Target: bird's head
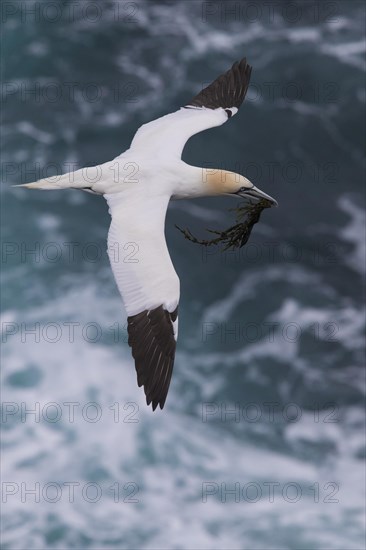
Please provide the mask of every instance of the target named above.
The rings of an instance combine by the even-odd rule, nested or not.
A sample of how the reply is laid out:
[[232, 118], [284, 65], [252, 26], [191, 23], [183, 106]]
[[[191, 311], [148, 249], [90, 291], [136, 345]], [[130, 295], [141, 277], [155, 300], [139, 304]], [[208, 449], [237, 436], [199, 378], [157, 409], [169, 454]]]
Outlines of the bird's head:
[[244, 198], [249, 200], [254, 199], [258, 200], [262, 199], [266, 199], [271, 202], [275, 206], [279, 206], [276, 200], [256, 187], [254, 185], [249, 179], [239, 174], [233, 172], [222, 170], [206, 170], [203, 176], [203, 179], [208, 195], [214, 196], [221, 195], [226, 195], [235, 196], [239, 198]]

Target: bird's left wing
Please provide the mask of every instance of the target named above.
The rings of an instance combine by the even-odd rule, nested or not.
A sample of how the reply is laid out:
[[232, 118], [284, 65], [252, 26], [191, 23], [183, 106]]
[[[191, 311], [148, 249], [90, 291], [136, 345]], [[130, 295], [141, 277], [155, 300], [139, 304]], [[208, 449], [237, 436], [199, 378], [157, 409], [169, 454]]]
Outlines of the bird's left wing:
[[165, 240], [164, 229], [165, 216], [169, 198], [160, 196], [149, 197], [137, 204], [127, 200], [122, 193], [104, 195], [109, 205], [112, 219], [108, 237], [108, 252], [114, 276], [128, 315], [128, 342], [131, 347], [137, 373], [138, 386], [143, 385], [148, 406], [151, 402], [154, 411], [158, 404], [163, 409], [169, 388], [174, 362], [178, 325], [179, 279], [172, 264]]
[[178, 111], [159, 118], [140, 127], [135, 135], [131, 145], [132, 150], [148, 152], [155, 155], [161, 154], [175, 156], [180, 158], [186, 141], [193, 135], [202, 131], [225, 123], [231, 116], [235, 115], [245, 98], [249, 84], [252, 68], [244, 57], [240, 62], [235, 62], [229, 70], [220, 76]]

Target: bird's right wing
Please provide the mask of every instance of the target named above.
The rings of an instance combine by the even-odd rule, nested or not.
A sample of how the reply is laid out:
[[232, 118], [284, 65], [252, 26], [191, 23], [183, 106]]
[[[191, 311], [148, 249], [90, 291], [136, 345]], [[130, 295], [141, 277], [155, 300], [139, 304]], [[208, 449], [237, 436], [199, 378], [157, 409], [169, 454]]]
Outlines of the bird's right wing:
[[131, 144], [131, 150], [144, 151], [154, 154], [160, 154], [181, 157], [184, 146], [188, 139], [195, 134], [207, 129], [221, 125], [227, 121], [231, 116], [235, 115], [245, 98], [249, 84], [252, 68], [244, 59], [234, 63], [231, 69], [220, 76], [178, 111], [164, 116], [140, 127]]

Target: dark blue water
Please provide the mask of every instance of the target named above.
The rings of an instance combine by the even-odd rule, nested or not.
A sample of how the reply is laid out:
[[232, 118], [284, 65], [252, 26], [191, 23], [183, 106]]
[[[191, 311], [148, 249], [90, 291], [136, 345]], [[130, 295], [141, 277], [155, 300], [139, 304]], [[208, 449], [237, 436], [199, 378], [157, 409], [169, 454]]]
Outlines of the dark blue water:
[[[364, 37], [365, 4], [361, 2], [202, 2], [34, 1], [2, 3], [3, 112], [2, 131], [3, 380], [2, 545], [4, 549], [126, 548], [292, 550], [364, 549], [364, 323], [365, 214], [364, 171], [365, 130]], [[126, 317], [108, 262], [105, 243], [110, 219], [104, 199], [76, 191], [44, 192], [16, 189], [10, 186], [110, 160], [127, 148], [139, 125], [181, 107], [205, 85], [245, 55], [253, 66], [252, 83], [240, 113], [223, 126], [192, 137], [184, 151], [183, 160], [195, 165], [239, 171], [278, 200], [281, 207], [264, 212], [246, 247], [236, 254], [203, 249], [183, 239], [174, 223], [204, 237], [206, 228], [223, 228], [233, 221], [231, 198], [174, 202], [168, 211], [166, 233], [171, 255], [181, 281], [180, 332], [174, 375], [165, 409], [154, 413], [145, 406], [126, 340]]]

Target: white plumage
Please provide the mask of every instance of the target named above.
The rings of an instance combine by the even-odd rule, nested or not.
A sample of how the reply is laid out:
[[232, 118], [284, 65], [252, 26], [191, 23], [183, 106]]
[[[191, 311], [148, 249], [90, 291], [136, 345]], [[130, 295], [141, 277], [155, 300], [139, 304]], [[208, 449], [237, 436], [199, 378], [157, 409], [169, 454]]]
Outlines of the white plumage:
[[251, 68], [243, 59], [196, 96], [184, 107], [175, 112], [143, 125], [136, 133], [129, 149], [112, 161], [93, 167], [23, 185], [33, 189], [56, 189], [75, 188], [102, 195], [106, 198], [112, 219], [108, 236], [108, 252], [114, 276], [128, 315], [129, 342], [135, 362], [138, 384], [144, 386], [147, 401], [155, 409], [158, 404], [163, 408], [168, 391], [173, 368], [178, 327], [179, 279], [172, 264], [165, 240], [164, 230], [167, 207], [171, 199], [188, 198], [226, 194], [263, 197], [276, 201], [256, 188], [245, 176], [225, 171], [210, 171], [184, 163], [181, 158], [184, 145], [191, 136], [206, 129], [221, 125], [237, 112], [245, 97], [250, 80]]

